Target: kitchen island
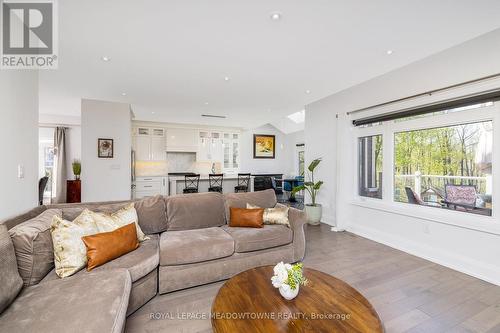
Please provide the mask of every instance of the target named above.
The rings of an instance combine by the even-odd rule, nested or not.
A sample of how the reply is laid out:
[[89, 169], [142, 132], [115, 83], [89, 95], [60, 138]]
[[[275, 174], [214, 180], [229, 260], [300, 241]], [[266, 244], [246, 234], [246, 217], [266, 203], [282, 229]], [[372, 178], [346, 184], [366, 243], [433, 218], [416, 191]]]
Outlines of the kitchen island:
[[[169, 184], [169, 195], [182, 194], [185, 187], [185, 180], [184, 176], [169, 176], [168, 180]], [[234, 187], [238, 185], [238, 175], [224, 175], [223, 184], [223, 193], [234, 193]], [[209, 175], [200, 175], [199, 188], [199, 193], [204, 192], [208, 192], [209, 184]], [[249, 192], [253, 192], [254, 186], [254, 177], [250, 177]]]

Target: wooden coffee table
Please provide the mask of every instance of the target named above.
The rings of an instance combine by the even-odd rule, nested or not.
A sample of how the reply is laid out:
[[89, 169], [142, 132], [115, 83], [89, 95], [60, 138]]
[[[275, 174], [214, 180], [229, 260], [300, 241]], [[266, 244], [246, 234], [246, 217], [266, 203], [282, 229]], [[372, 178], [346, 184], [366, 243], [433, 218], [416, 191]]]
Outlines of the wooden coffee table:
[[290, 302], [281, 297], [279, 290], [273, 287], [270, 280], [273, 273], [273, 266], [264, 266], [245, 271], [228, 280], [220, 289], [214, 301], [212, 308], [212, 325], [214, 332], [320, 332], [385, 332], [382, 323], [373, 307], [361, 294], [348, 284], [328, 274], [312, 269], [304, 268], [304, 274], [310, 283], [306, 286], [301, 286], [298, 296]]

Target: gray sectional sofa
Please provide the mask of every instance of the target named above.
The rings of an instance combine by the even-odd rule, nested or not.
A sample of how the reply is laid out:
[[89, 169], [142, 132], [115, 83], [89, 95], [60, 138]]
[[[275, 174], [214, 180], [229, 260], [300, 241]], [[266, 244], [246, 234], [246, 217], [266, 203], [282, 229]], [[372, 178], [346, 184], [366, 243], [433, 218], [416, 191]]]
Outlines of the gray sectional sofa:
[[[69, 278], [60, 279], [49, 265], [53, 258], [52, 249], [46, 245], [50, 230], [45, 227], [48, 222], [33, 222], [49, 209], [59, 210], [64, 219], [73, 220], [84, 208], [104, 212], [114, 212], [130, 202], [119, 202], [51, 205], [38, 207], [27, 213], [3, 222], [1, 227], [18, 236], [20, 231], [35, 234], [39, 241], [30, 243], [40, 254], [36, 261], [18, 253], [17, 259], [2, 238], [0, 227], [0, 253], [2, 264], [17, 261], [19, 271], [23, 270], [22, 288], [20, 292], [0, 287], [0, 332], [72, 332], [76, 331], [97, 332], [120, 332], [124, 329], [126, 317], [146, 303], [158, 293], [162, 294], [226, 279], [242, 271], [257, 266], [274, 264], [280, 261], [293, 262], [303, 260], [305, 249], [304, 225], [307, 219], [302, 211], [290, 208], [289, 212], [290, 228], [282, 225], [265, 225], [262, 229], [229, 227], [229, 207], [246, 207], [247, 203], [266, 208], [274, 207], [277, 203], [273, 189], [259, 192], [222, 194], [216, 193], [206, 193], [150, 198], [135, 202], [140, 226], [149, 237], [138, 249], [89, 272], [84, 269]], [[16, 277], [4, 276], [12, 273], [11, 269], [0, 272], [0, 279], [16, 285]], [[2, 312], [2, 301], [10, 303]], [[26, 280], [26, 271], [34, 272]], [[170, 309], [157, 309], [165, 312]]]

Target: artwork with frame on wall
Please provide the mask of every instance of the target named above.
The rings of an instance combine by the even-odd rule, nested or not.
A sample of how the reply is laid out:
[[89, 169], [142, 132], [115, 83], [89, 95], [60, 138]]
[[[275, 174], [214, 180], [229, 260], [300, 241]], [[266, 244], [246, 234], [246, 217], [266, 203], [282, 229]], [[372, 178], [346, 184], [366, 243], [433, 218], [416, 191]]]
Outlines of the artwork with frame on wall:
[[256, 158], [269, 159], [275, 159], [275, 135], [258, 134], [254, 134], [253, 141], [253, 158], [258, 159]]
[[109, 139], [99, 138], [98, 141], [98, 158], [113, 158], [114, 150], [114, 146], [113, 139]]

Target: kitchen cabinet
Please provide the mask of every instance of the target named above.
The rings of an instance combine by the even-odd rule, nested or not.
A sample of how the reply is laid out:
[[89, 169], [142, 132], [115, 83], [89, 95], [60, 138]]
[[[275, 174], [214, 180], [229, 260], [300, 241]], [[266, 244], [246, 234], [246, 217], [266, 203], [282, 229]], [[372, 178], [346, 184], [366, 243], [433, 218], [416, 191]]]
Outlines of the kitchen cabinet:
[[223, 169], [225, 173], [237, 173], [239, 169], [239, 158], [240, 160], [239, 151], [240, 146], [239, 137], [239, 133], [223, 133], [223, 141], [222, 139], [223, 145]]
[[146, 197], [158, 195], [167, 195], [168, 191], [167, 177], [137, 177], [133, 185], [133, 199], [140, 199]]
[[136, 127], [133, 128], [132, 145], [133, 149], [135, 152], [136, 160], [141, 161], [166, 161], [166, 130], [162, 128]]
[[199, 162], [218, 162], [222, 163], [223, 155], [222, 137], [222, 133], [218, 132], [199, 131], [198, 141], [197, 160]]
[[167, 128], [167, 152], [198, 152], [198, 139], [197, 137], [198, 131], [194, 129], [178, 128]]

